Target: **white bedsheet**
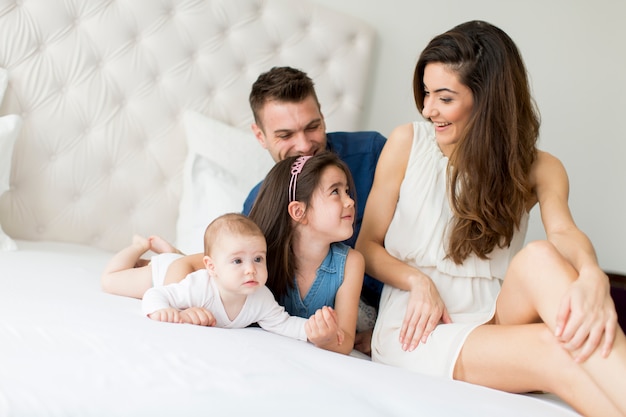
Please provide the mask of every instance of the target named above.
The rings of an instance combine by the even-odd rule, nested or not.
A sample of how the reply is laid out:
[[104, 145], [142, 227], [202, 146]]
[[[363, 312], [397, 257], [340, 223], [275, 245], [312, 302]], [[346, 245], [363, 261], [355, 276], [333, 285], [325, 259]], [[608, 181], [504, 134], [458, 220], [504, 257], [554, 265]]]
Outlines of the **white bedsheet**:
[[139, 300], [105, 294], [99, 288], [99, 274], [111, 254], [91, 248], [69, 244], [18, 241], [19, 251], [0, 252], [0, 416], [166, 416], [310, 415], [393, 416], [573, 416], [578, 415], [551, 397], [514, 395], [459, 382], [434, 379], [361, 359], [323, 351], [309, 344], [269, 333], [257, 328], [231, 330], [155, 322], [141, 315]]

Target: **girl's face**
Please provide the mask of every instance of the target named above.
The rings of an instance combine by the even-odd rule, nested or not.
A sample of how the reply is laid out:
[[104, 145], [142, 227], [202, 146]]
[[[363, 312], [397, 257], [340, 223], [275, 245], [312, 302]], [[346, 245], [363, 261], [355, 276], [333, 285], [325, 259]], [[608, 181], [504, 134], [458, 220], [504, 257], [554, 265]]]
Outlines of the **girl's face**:
[[319, 232], [321, 236], [328, 238], [329, 243], [342, 241], [352, 236], [353, 232], [353, 224], [355, 216], [355, 208], [354, 201], [350, 196], [345, 173], [339, 167], [333, 166], [328, 166], [322, 172], [318, 186], [311, 199], [310, 204], [306, 211], [306, 215], [307, 224], [315, 231]]
[[425, 91], [424, 106], [422, 113], [425, 118], [430, 120], [434, 125], [436, 132], [437, 143], [444, 154], [449, 157], [469, 121], [473, 105], [473, 98], [471, 90], [460, 82], [456, 73], [443, 63], [430, 63], [425, 66], [423, 79]]

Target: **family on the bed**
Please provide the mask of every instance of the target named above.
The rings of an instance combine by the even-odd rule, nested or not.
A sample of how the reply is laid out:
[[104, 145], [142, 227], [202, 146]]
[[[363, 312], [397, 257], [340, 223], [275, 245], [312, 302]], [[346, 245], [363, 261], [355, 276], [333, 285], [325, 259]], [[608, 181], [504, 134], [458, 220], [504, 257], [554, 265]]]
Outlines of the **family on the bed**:
[[[283, 67], [260, 74], [249, 97], [255, 121], [252, 130], [277, 163], [260, 186], [252, 190], [243, 211], [260, 229], [261, 235], [233, 213], [217, 219], [207, 230], [204, 254], [171, 256], [177, 250], [160, 238], [138, 239], [114, 257], [101, 278], [105, 291], [144, 299], [144, 312], [155, 320], [233, 327], [255, 321], [271, 330], [310, 341], [319, 347], [348, 354], [354, 348], [370, 354], [374, 361], [512, 392], [546, 391], [554, 393], [586, 416], [626, 416], [623, 379], [626, 374], [626, 338], [618, 325], [607, 276], [600, 268], [591, 242], [574, 224], [567, 202], [569, 185], [566, 171], [558, 158], [537, 149], [540, 120], [530, 93], [526, 70], [517, 46], [505, 32], [483, 21], [466, 22], [432, 39], [418, 59], [413, 80], [415, 103], [425, 120], [396, 127], [387, 140], [374, 132], [326, 133], [322, 112], [311, 79], [299, 70]], [[547, 239], [523, 245], [530, 211], [538, 202]], [[139, 258], [149, 250], [159, 253], [148, 266]], [[374, 309], [378, 311], [375, 325], [361, 319]], [[263, 296], [265, 280], [277, 303]], [[212, 230], [216, 223], [223, 224], [217, 233]], [[287, 313], [302, 318], [294, 322]]]

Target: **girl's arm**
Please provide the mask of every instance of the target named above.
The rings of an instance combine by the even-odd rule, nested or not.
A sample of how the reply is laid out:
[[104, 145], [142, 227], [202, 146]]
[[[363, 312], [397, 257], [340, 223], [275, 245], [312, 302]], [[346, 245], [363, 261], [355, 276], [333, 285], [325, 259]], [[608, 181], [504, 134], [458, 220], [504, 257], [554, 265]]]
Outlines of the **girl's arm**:
[[364, 260], [362, 254], [350, 248], [347, 256], [343, 281], [335, 297], [335, 309], [325, 307], [319, 310], [307, 321], [306, 327], [308, 339], [318, 347], [339, 353], [348, 354], [353, 350], [358, 312], [358, 308], [364, 273]]
[[607, 276], [600, 267], [593, 247], [589, 239], [575, 224], [568, 205], [569, 185], [566, 170], [558, 159], [546, 152], [540, 152], [531, 172], [531, 179], [539, 203], [542, 221], [548, 241], [552, 243], [566, 260], [578, 271], [578, 279], [573, 282], [561, 301], [556, 326], [556, 335], [571, 352], [582, 347], [578, 360], [583, 361], [602, 343], [602, 354], [606, 356], [610, 352], [618, 326], [614, 304], [610, 295], [610, 284]]
[[198, 253], [196, 254], [188, 255], [181, 258], [177, 259], [170, 264], [165, 275], [163, 285], [180, 282], [182, 280], [189, 274], [204, 268], [203, 257], [204, 257], [203, 253]]
[[384, 240], [395, 211], [406, 169], [413, 141], [413, 124], [407, 124], [394, 129], [388, 139], [379, 159], [372, 188], [367, 201], [363, 220], [356, 247], [365, 256], [365, 268], [368, 274], [387, 284], [403, 290], [410, 291], [410, 297], [400, 333], [400, 341], [404, 350], [414, 350], [420, 342], [424, 343], [429, 335], [440, 321], [449, 323], [450, 319], [444, 304], [432, 280], [420, 271], [391, 256], [384, 247]]

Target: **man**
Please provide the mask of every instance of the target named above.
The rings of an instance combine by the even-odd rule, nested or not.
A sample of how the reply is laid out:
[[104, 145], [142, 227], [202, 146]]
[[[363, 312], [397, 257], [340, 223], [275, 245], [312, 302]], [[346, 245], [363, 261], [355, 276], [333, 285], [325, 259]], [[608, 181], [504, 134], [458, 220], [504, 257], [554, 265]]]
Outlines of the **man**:
[[[360, 230], [365, 204], [372, 185], [377, 161], [386, 140], [379, 132], [339, 132], [327, 133], [323, 115], [314, 87], [313, 81], [302, 71], [289, 67], [275, 67], [260, 75], [253, 85], [249, 99], [255, 122], [251, 126], [258, 141], [271, 155], [276, 162], [295, 155], [313, 155], [324, 150], [332, 150], [348, 165], [355, 181], [357, 208], [353, 237], [344, 242], [353, 248]], [[371, 308], [362, 308], [358, 315], [360, 324], [364, 314], [370, 316], [372, 327], [382, 288], [381, 282], [365, 274], [361, 299]], [[243, 213], [249, 214], [260, 187], [260, 182], [250, 193], [244, 204]], [[368, 347], [360, 350], [370, 351]], [[364, 322], [361, 326], [369, 327]]]

